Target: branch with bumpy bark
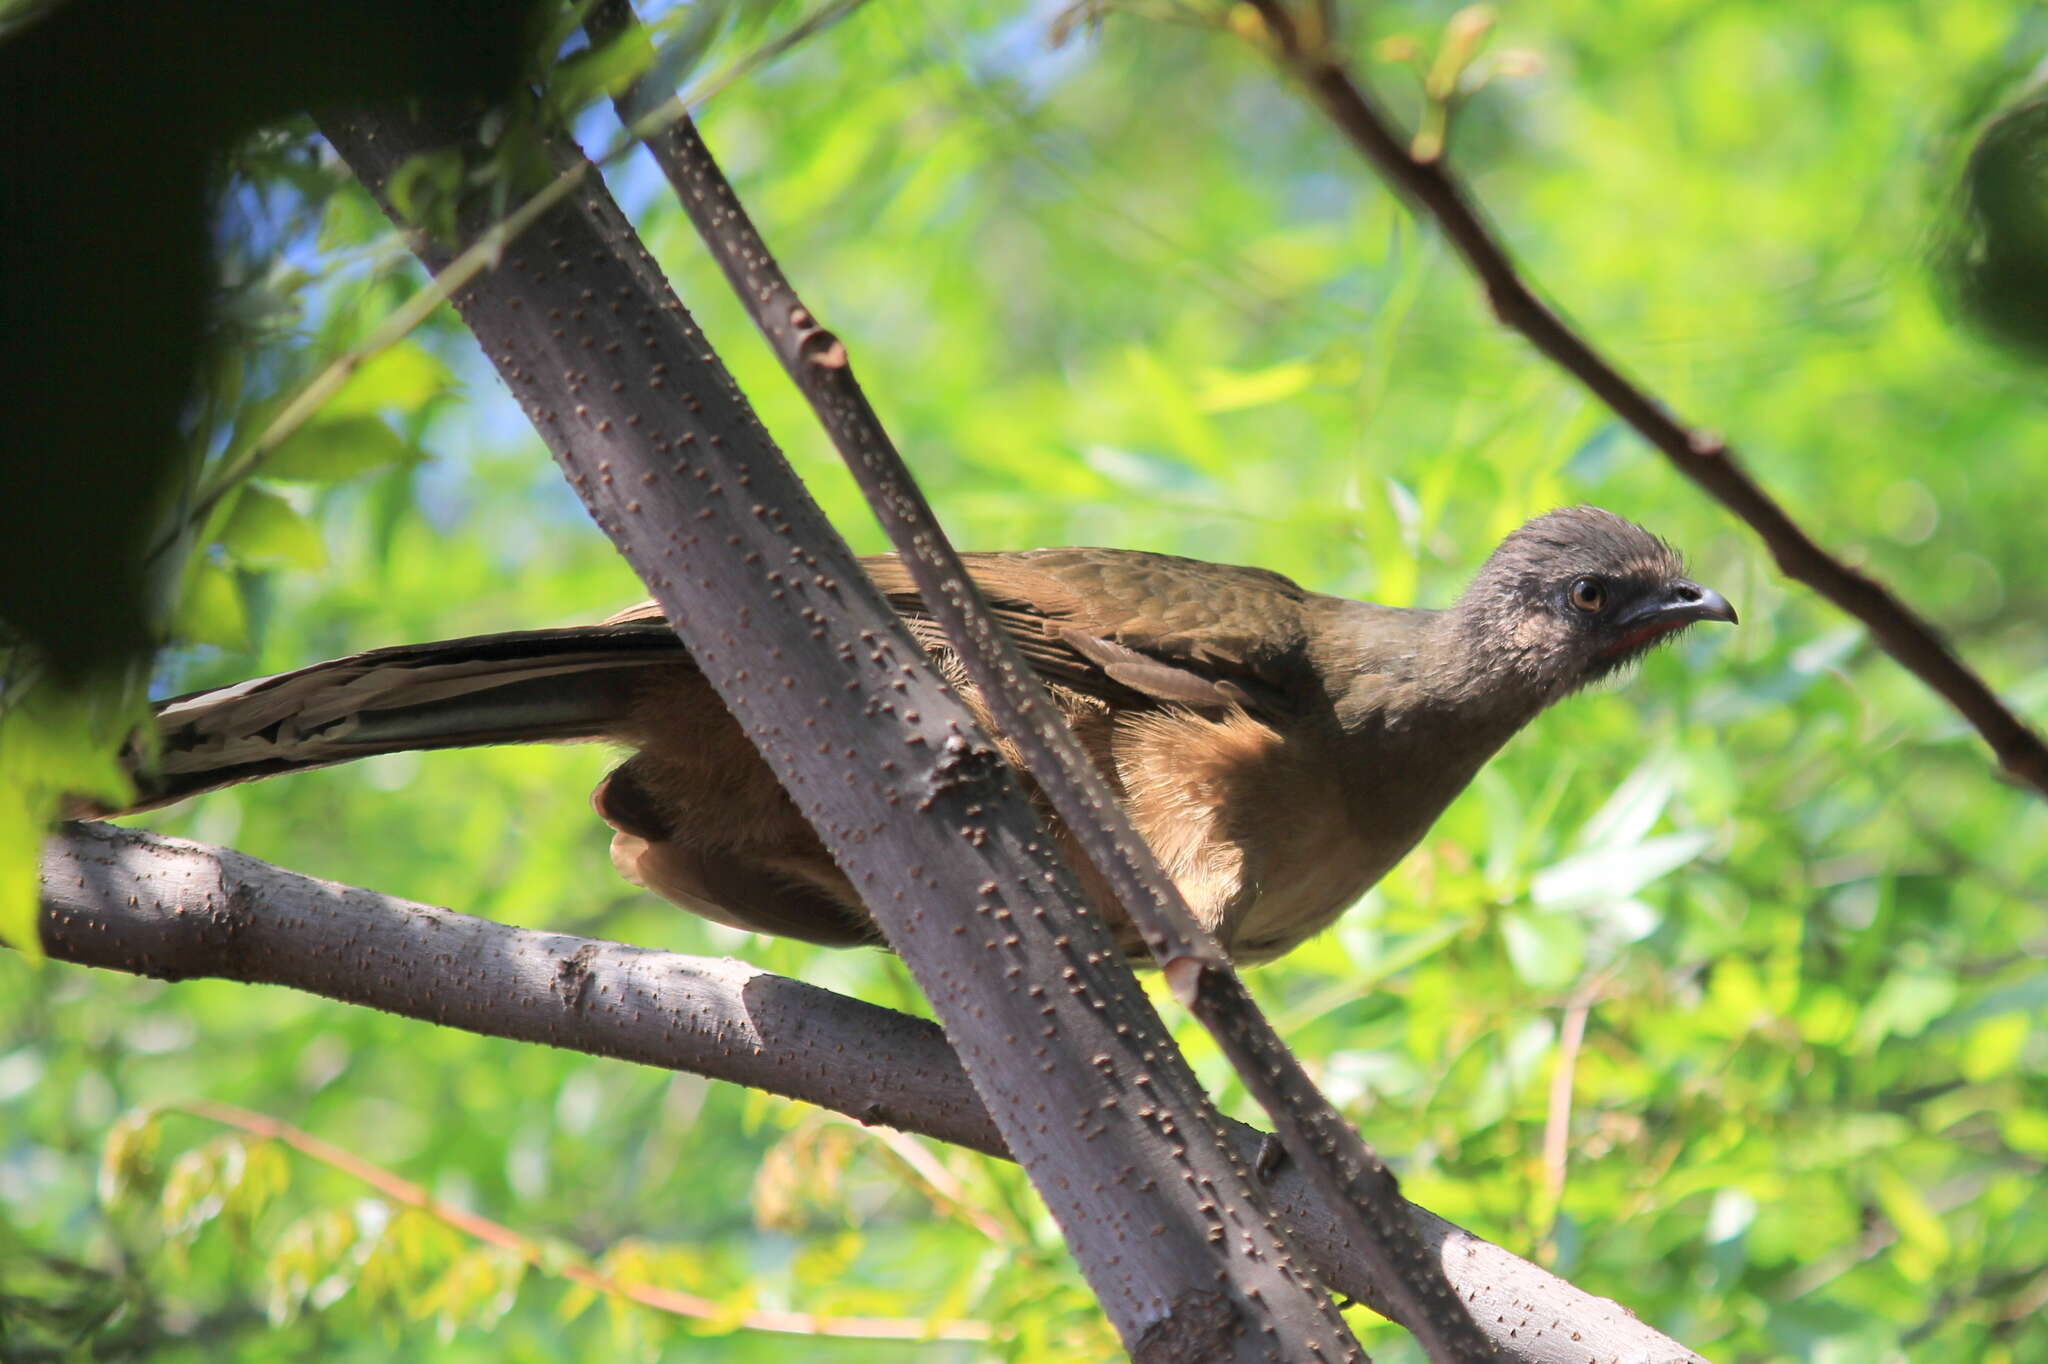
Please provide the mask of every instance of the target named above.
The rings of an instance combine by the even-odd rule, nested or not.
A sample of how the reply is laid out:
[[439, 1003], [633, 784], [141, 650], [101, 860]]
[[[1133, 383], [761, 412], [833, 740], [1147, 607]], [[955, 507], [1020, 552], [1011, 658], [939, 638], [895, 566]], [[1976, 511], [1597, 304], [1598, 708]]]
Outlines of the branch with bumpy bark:
[[475, 177], [519, 193], [570, 174], [578, 187], [507, 246], [499, 268], [456, 289], [451, 301], [597, 521], [656, 598], [697, 665], [827, 847], [927, 996], [1008, 1146], [1031, 1178], [1107, 1315], [1137, 1360], [1328, 1361], [1363, 1357], [1340, 1314], [1298, 1261], [1281, 1222], [1224, 1138], [1219, 1118], [1007, 768], [817, 508], [581, 153], [565, 140], [514, 126], [497, 143], [535, 154], [495, 157], [472, 118], [427, 109], [321, 116], [321, 130], [436, 272], [492, 227], [490, 193], [454, 205], [452, 241], [419, 233], [391, 203], [392, 180], [416, 154], [455, 155]]
[[1416, 210], [1434, 221], [1480, 283], [1496, 316], [1593, 393], [1683, 474], [1752, 528], [1788, 577], [1805, 584], [1866, 626], [1882, 648], [1952, 706], [1981, 735], [2008, 776], [2048, 797], [2048, 744], [1951, 651], [1934, 626], [1878, 580], [1825, 551], [1750, 474], [1723, 439], [1701, 428], [1688, 426], [1540, 300], [1462, 183], [1440, 156], [1418, 155], [1340, 57], [1327, 21], [1330, 6], [1296, 11], [1281, 0], [1251, 0], [1273, 55], [1328, 119]]
[[[1248, 1090], [1267, 1112], [1287, 1153], [1319, 1184], [1331, 1214], [1345, 1221], [1361, 1252], [1432, 1360], [1448, 1364], [1489, 1361], [1494, 1354], [1413, 1226], [1393, 1173], [1322, 1095], [1244, 987], [1218, 943], [1196, 923], [1178, 891], [1127, 819], [1106, 779], [1096, 770], [980, 594], [853, 373], [844, 345], [804, 305], [680, 102], [651, 77], [642, 77], [616, 101], [627, 126], [663, 125], [644, 140], [729, 283], [818, 417], [899, 553], [998, 727], [1015, 743], [1023, 765], [1144, 938], [1182, 1003], [1208, 1028]], [[594, 43], [647, 41], [628, 0], [598, 0], [584, 21]]]
[[[210, 977], [286, 987], [483, 1035], [536, 1043], [744, 1084], [1003, 1158], [1009, 1150], [937, 1025], [724, 959], [693, 957], [502, 924], [295, 873], [234, 852], [105, 824], [66, 825], [46, 846], [42, 869], [42, 941], [57, 960], [168, 980]], [[1411, 1204], [1421, 1236], [1501, 1357], [1522, 1364], [1585, 1364], [1588, 1360], [1699, 1361], [1700, 1357], [1643, 1324], [1611, 1300], [1598, 1298]], [[1290, 1223], [1311, 1268], [1329, 1286], [1385, 1313], [1393, 1308], [1305, 1175], [1290, 1165], [1269, 1186], [1275, 1213]], [[1225, 1120], [1226, 1134], [1240, 1161], [1252, 1161], [1264, 1137], [1253, 1128]]]

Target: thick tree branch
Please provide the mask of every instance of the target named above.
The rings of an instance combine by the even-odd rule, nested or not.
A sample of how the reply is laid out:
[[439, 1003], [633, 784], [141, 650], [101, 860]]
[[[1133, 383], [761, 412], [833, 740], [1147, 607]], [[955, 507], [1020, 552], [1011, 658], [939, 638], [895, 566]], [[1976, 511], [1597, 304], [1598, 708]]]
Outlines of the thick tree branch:
[[1879, 581], [1824, 550], [1746, 470], [1720, 436], [1688, 426], [1540, 300], [1461, 182], [1441, 158], [1417, 157], [1364, 85], [1351, 77], [1324, 22], [1301, 24], [1283, 0], [1251, 0], [1262, 19], [1273, 55], [1330, 121], [1416, 210], [1434, 220], [1482, 285], [1495, 315], [1592, 392], [1681, 472], [1750, 526], [1769, 549], [1782, 572], [1816, 591], [1867, 627], [1882, 648], [1952, 706], [1979, 732], [2008, 776], [2048, 797], [2048, 745], [1951, 651], [1934, 626]]
[[[700, 958], [524, 929], [294, 873], [234, 852], [100, 823], [61, 828], [45, 848], [41, 940], [56, 960], [170, 980], [216, 978], [282, 986], [479, 1034], [546, 1045], [727, 1080], [1008, 1159], [1007, 1147], [937, 1025], [724, 959]], [[1698, 1361], [1699, 1357], [1644, 1325], [1611, 1300], [1595, 1297], [1420, 1208], [1412, 1208], [1421, 1236], [1501, 1356], [1521, 1364], [1585, 1364], [1587, 1360]], [[1307, 1177], [1289, 1166], [1269, 1186], [1275, 1212], [1289, 1222], [1314, 1271], [1330, 1287], [1390, 1315], [1393, 1309]], [[1257, 1129], [1223, 1120], [1232, 1147], [1248, 1163], [1263, 1142]]]
[[[1329, 1360], [1361, 1357], [1342, 1318], [1296, 1261], [1265, 1200], [1225, 1141], [1217, 1116], [1006, 768], [804, 490], [594, 174], [568, 200], [509, 246], [502, 267], [455, 292], [453, 301], [596, 519], [649, 587], [709, 681], [838, 862], [932, 1004], [1004, 1137], [1062, 1228], [1079, 1266], [1137, 1359]], [[458, 151], [480, 178], [495, 164], [470, 121], [426, 110], [321, 117], [322, 130], [389, 213], [389, 178], [416, 153]], [[492, 225], [488, 203], [460, 205], [458, 242], [412, 236], [413, 249], [435, 271]], [[546, 139], [545, 177], [582, 162], [572, 144]]]
[[[999, 627], [852, 371], [845, 345], [802, 302], [723, 173], [693, 121], [671, 93], [642, 78], [618, 100], [618, 112], [628, 127], [658, 126], [646, 144], [737, 295], [822, 423], [908, 568], [996, 723], [1017, 747], [1024, 766], [1132, 920], [1188, 1007], [1216, 1039], [1249, 1089], [1272, 1119], [1291, 1157], [1316, 1181], [1401, 1309], [1397, 1313], [1436, 1361], [1485, 1361], [1494, 1353], [1417, 1234], [1392, 1172], [1321, 1094], [1252, 999], [1216, 941], [1199, 926], [1008, 636]], [[646, 41], [628, 0], [597, 0], [586, 21], [593, 42]]]

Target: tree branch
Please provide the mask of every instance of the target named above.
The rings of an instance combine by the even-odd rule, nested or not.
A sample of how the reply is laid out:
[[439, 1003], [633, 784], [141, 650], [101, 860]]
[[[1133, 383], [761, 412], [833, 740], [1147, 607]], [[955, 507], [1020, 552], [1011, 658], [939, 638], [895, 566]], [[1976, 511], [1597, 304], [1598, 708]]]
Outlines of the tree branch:
[[[295, 873], [235, 852], [102, 823], [62, 827], [44, 849], [41, 939], [56, 960], [168, 980], [215, 978], [282, 986], [463, 1030], [727, 1080], [1008, 1159], [1006, 1145], [937, 1025], [724, 959], [694, 957], [506, 925]], [[1584, 1364], [1588, 1359], [1705, 1363], [1625, 1311], [1411, 1204], [1421, 1236], [1501, 1357], [1522, 1364]], [[1275, 1213], [1290, 1223], [1312, 1269], [1330, 1287], [1389, 1315], [1393, 1308], [1305, 1174], [1290, 1165], [1269, 1184]], [[1226, 1119], [1222, 1122], [1239, 1161], [1255, 1160], [1264, 1134]]]
[[[745, 210], [694, 123], [672, 94], [643, 77], [616, 101], [628, 128], [658, 126], [646, 144], [742, 303], [821, 422], [914, 578], [998, 728], [1015, 744], [1024, 766], [1135, 925], [1184, 1003], [1207, 1028], [1273, 1122], [1291, 1158], [1319, 1183], [1335, 1216], [1341, 1217], [1433, 1361], [1486, 1361], [1495, 1355], [1415, 1231], [1393, 1173], [1322, 1095], [1251, 998], [1219, 944], [1200, 927], [1009, 637], [1000, 628], [854, 375], [844, 344], [806, 307]], [[628, 0], [598, 0], [585, 20], [593, 42], [647, 41]]]
[[[1136, 1359], [1303, 1360], [1361, 1357], [1343, 1319], [1296, 1261], [1263, 1196], [1226, 1144], [1213, 1109], [1014, 779], [791, 471], [597, 176], [587, 175], [578, 191], [508, 247], [502, 267], [454, 292], [457, 308], [596, 520], [653, 593], [699, 667], [845, 873], [933, 1006], [997, 1125], [1062, 1229], [1077, 1263]], [[513, 173], [484, 147], [473, 120], [428, 109], [321, 116], [321, 129], [394, 221], [412, 230], [388, 199], [390, 179], [414, 154], [457, 151], [476, 180]], [[455, 243], [410, 231], [413, 250], [436, 272], [492, 224], [488, 194], [457, 206]], [[583, 162], [574, 145], [545, 133], [531, 141], [540, 157], [505, 158], [542, 179]]]
[[1366, 88], [1349, 74], [1324, 23], [1299, 24], [1283, 0], [1250, 0], [1263, 21], [1272, 54], [1329, 120], [1415, 209], [1435, 222], [1481, 284], [1495, 316], [1598, 397], [1678, 470], [1746, 523], [1768, 547], [1783, 574], [1810, 587], [1868, 628], [1882, 648], [1952, 706], [1982, 736], [2009, 777], [2048, 797], [2048, 743], [2013, 712], [1978, 675], [1952, 653], [1934, 626], [1876, 579], [1825, 551], [1746, 470], [1720, 436], [1686, 425], [1539, 299], [1461, 182], [1440, 157], [1417, 157]]

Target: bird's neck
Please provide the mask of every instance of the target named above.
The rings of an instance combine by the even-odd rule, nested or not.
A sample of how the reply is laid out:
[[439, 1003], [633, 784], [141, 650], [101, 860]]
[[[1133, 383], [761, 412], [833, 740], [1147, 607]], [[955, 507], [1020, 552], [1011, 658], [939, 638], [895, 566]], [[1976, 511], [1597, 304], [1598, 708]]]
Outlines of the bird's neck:
[[1453, 611], [1401, 610], [1350, 602], [1332, 612], [1313, 637], [1339, 746], [1352, 756], [1343, 766], [1343, 779], [1354, 818], [1384, 855], [1374, 878], [1421, 838], [1442, 810], [1508, 740], [1543, 708], [1545, 700], [1500, 667], [1490, 651], [1467, 640]]
[[1541, 640], [1524, 639], [1512, 625], [1462, 602], [1450, 608], [1431, 613], [1418, 648], [1418, 685], [1430, 704], [1478, 722], [1505, 725], [1510, 735], [1563, 694], [1541, 666]]
[[1532, 676], [1524, 647], [1459, 606], [1444, 610], [1406, 610], [1349, 602], [1321, 630], [1318, 664], [1341, 728], [1348, 732], [1399, 730], [1417, 726], [1468, 733], [1490, 753], [1555, 699], [1558, 693]]

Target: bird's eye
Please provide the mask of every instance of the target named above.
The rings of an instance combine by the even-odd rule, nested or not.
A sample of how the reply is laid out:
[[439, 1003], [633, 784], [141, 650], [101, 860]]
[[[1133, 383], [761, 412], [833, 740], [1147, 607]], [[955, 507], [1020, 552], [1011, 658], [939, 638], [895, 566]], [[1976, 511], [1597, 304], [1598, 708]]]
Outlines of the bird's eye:
[[1598, 614], [1606, 604], [1607, 594], [1604, 586], [1597, 578], [1583, 577], [1573, 581], [1569, 591], [1569, 599], [1573, 607], [1587, 615]]

